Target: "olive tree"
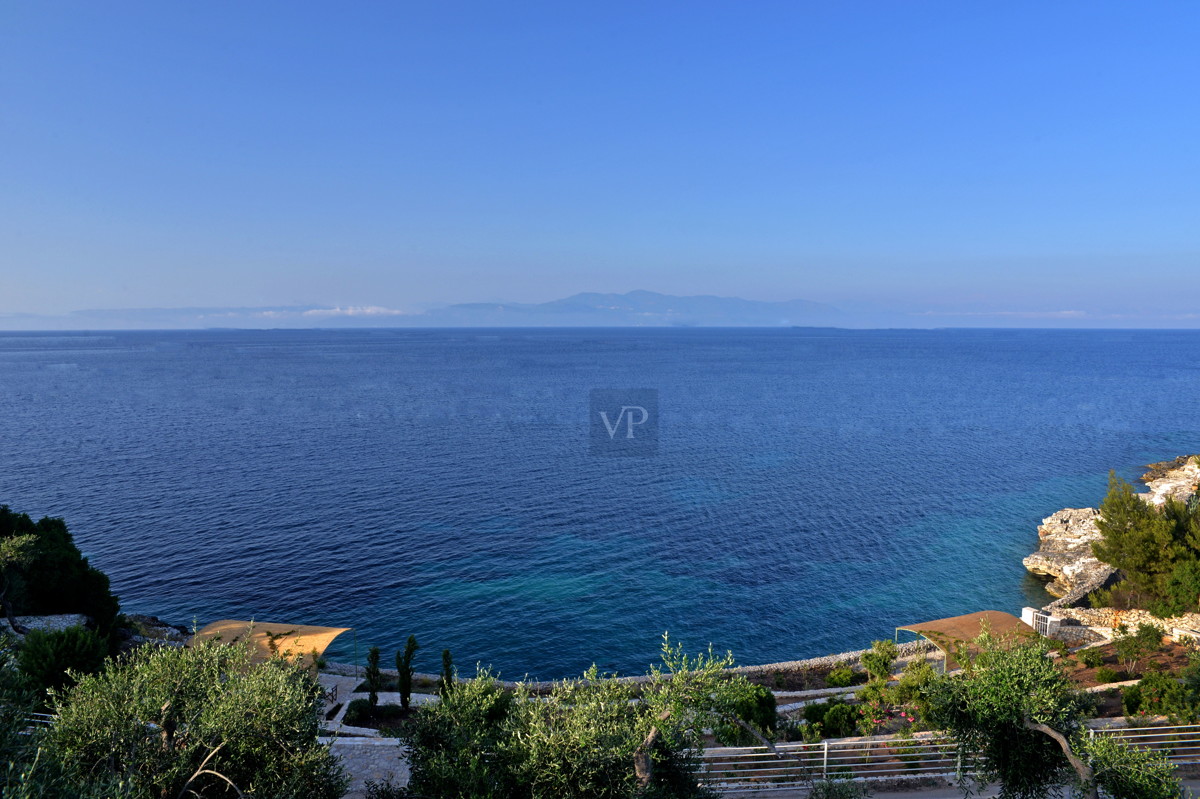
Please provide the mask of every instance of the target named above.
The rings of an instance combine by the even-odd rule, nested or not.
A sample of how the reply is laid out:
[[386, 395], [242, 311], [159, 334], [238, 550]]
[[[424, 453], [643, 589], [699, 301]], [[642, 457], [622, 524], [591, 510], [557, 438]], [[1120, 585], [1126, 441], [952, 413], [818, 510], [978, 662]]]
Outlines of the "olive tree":
[[725, 672], [733, 657], [706, 653], [692, 658], [664, 638], [663, 663], [641, 683], [605, 678], [593, 667], [580, 679], [557, 682], [545, 696], [524, 685], [509, 693], [487, 671], [461, 682], [436, 705], [420, 707], [404, 737], [410, 748], [411, 792], [422, 797], [513, 797], [517, 799], [623, 799], [659, 797], [697, 798], [712, 795], [700, 784], [697, 758], [706, 730], [734, 724], [764, 741], [763, 731], [738, 714], [756, 706], [759, 690], [744, 678]]
[[42, 740], [44, 754], [81, 793], [99, 784], [124, 783], [123, 796], [140, 798], [188, 796], [208, 797], [244, 795], [272, 799], [302, 795], [314, 799], [337, 799], [347, 787], [339, 762], [317, 739], [322, 702], [320, 690], [311, 674], [280, 658], [256, 664], [246, 645], [225, 645], [209, 642], [191, 648], [143, 647], [95, 675], [82, 677], [72, 689], [54, 694], [58, 719]]
[[[937, 680], [928, 688], [930, 722], [948, 732], [955, 742], [961, 762], [968, 767], [960, 773], [960, 783], [968, 793], [972, 782], [979, 786], [993, 782], [1000, 784], [1000, 799], [1043, 799], [1066, 785], [1076, 785], [1086, 798], [1095, 799], [1101, 786], [1119, 799], [1177, 794], [1178, 782], [1166, 771], [1144, 768], [1143, 758], [1118, 741], [1091, 742], [1082, 732], [1087, 702], [1074, 688], [1057, 662], [1049, 658], [1047, 644], [1041, 640], [997, 638], [986, 631], [972, 642], [975, 653], [969, 670]], [[1155, 786], [1146, 793], [1119, 793], [1122, 765], [1134, 763], [1141, 768], [1138, 787]]]

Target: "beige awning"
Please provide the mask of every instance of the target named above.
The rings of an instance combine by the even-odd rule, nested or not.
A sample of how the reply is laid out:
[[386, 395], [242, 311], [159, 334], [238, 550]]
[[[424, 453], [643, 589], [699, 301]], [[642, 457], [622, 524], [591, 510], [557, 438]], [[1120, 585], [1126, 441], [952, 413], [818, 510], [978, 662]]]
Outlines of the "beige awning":
[[970, 614], [897, 627], [897, 631], [903, 630], [915, 633], [929, 640], [945, 655], [947, 669], [954, 668], [956, 663], [955, 656], [963, 650], [973, 654], [976, 648], [970, 643], [986, 630], [999, 639], [1036, 637], [1037, 633], [1027, 624], [1011, 614], [999, 611], [988, 610]]
[[248, 642], [253, 646], [253, 660], [262, 661], [279, 655], [307, 667], [312, 667], [315, 658], [319, 658], [336, 637], [352, 629], [236, 620], [221, 620], [207, 625], [193, 636], [189, 644], [201, 641], [213, 641], [225, 643]]

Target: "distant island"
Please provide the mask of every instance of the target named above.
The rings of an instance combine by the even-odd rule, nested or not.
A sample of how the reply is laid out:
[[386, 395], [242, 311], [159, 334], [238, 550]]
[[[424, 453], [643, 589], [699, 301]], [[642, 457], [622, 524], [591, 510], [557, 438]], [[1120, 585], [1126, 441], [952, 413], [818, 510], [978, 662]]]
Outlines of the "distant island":
[[625, 294], [585, 292], [562, 299], [539, 303], [461, 303], [415, 311], [373, 305], [342, 307], [304, 306], [111, 309], [80, 310], [61, 316], [22, 314], [0, 315], [0, 329], [74, 330], [81, 329], [340, 328], [386, 327], [754, 327], [835, 326], [847, 324], [847, 314], [833, 306], [806, 300], [764, 301], [706, 295], [677, 296], [636, 289]]

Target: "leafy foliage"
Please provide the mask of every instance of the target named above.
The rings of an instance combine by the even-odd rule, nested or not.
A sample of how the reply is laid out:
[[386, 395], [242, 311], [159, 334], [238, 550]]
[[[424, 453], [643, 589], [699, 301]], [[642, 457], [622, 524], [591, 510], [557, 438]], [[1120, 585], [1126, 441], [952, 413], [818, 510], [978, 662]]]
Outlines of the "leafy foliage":
[[120, 795], [136, 799], [180, 795], [188, 788], [201, 797], [229, 796], [226, 783], [204, 769], [218, 772], [245, 792], [264, 799], [304, 796], [314, 799], [337, 799], [347, 787], [338, 762], [317, 740], [322, 694], [310, 674], [281, 659], [255, 664], [248, 646], [207, 643], [192, 648], [142, 647], [97, 675], [85, 677], [74, 687], [55, 696], [58, 721], [44, 736], [44, 751], [80, 793], [123, 780], [126, 787]]
[[1135, 716], [1140, 714], [1163, 715], [1190, 722], [1195, 720], [1200, 709], [1200, 697], [1194, 696], [1187, 686], [1173, 676], [1159, 672], [1152, 672], [1144, 677], [1138, 684], [1126, 687], [1122, 692], [1124, 710], [1127, 716]]
[[[557, 682], [548, 696], [535, 696], [524, 687], [512, 694], [505, 692], [487, 671], [461, 682], [436, 705], [421, 706], [401, 738], [410, 746], [411, 791], [421, 797], [514, 797], [518, 799], [602, 799], [624, 797], [699, 797], [711, 795], [699, 785], [695, 753], [703, 744], [704, 730], [735, 724], [735, 717], [752, 726], [767, 717], [764, 689], [723, 671], [733, 660], [709, 653], [692, 658], [664, 639], [662, 668], [652, 669], [650, 681], [641, 686], [602, 677], [594, 667], [580, 679]], [[643, 782], [635, 764], [644, 752], [651, 764]]]
[[33, 629], [26, 635], [18, 657], [20, 670], [29, 680], [31, 685], [43, 695], [47, 689], [60, 689], [74, 685], [78, 676], [97, 672], [103, 667], [107, 652], [107, 642], [95, 632], [76, 626], [59, 631], [45, 632]]
[[1177, 799], [1181, 795], [1180, 782], [1174, 767], [1164, 755], [1128, 746], [1113, 738], [1105, 735], [1080, 738], [1079, 749], [1088, 758], [1095, 773], [1095, 782], [1112, 799]]
[[1041, 799], [1051, 787], [1064, 784], [1072, 773], [1060, 747], [1047, 734], [1027, 728], [1026, 721], [1045, 724], [1070, 738], [1079, 728], [1084, 704], [1058, 665], [1047, 656], [1047, 648], [1043, 642], [1020, 643], [995, 637], [986, 632], [974, 641], [979, 651], [969, 675], [947, 676], [937, 681], [930, 690], [930, 722], [950, 732], [963, 759], [975, 765], [978, 783], [997, 782], [1001, 787], [1000, 799]]
[[832, 699], [825, 702], [807, 705], [803, 710], [805, 721], [816, 730], [820, 737], [840, 738], [849, 736], [854, 734], [858, 719], [858, 713], [849, 705], [839, 699]]
[[1097, 648], [1090, 648], [1079, 651], [1075, 656], [1085, 667], [1094, 668], [1101, 666], [1103, 662], [1103, 655]]
[[[0, 759], [13, 763], [23, 760], [29, 745], [28, 737], [21, 734], [28, 716], [36, 708], [36, 696], [16, 666], [16, 651], [14, 639], [6, 635], [0, 635], [0, 707], [5, 711], [0, 713]], [[0, 795], [8, 795], [3, 790]]]
[[855, 677], [854, 673], [850, 667], [846, 666], [833, 669], [826, 675], [825, 680], [827, 686], [836, 688], [847, 687], [853, 684]]
[[[1048, 657], [1045, 642], [1000, 640], [986, 633], [974, 641], [980, 651], [970, 675], [947, 676], [937, 681], [931, 690], [931, 719], [952, 734], [961, 757], [976, 766], [975, 783], [999, 782], [1001, 799], [1043, 799], [1065, 786], [1075, 786], [1085, 795], [1095, 797], [1099, 788], [1111, 799], [1162, 799], [1179, 796], [1179, 782], [1166, 760], [1104, 735], [1084, 735], [1081, 724], [1087, 701], [1073, 690], [1060, 667]], [[1153, 691], [1177, 682], [1162, 675], [1142, 680]], [[1063, 745], [1075, 760], [1072, 764]]]
[[92, 618], [103, 635], [108, 633], [119, 609], [117, 599], [110, 591], [108, 578], [100, 571], [90, 566], [77, 547], [63, 520], [48, 517], [34, 523], [28, 515], [15, 513], [6, 505], [0, 505], [0, 595], [15, 615], [34, 615], [64, 613], [82, 613]]

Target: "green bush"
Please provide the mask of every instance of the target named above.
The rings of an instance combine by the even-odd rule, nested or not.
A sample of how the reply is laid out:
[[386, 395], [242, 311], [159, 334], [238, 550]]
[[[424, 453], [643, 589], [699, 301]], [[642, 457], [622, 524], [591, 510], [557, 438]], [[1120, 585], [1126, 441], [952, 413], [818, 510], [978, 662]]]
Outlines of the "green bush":
[[108, 649], [108, 642], [95, 632], [77, 626], [58, 631], [46, 632], [33, 629], [26, 635], [18, 656], [19, 668], [34, 688], [44, 695], [47, 689], [61, 689], [74, 685], [78, 676], [96, 673], [103, 667]]
[[201, 797], [233, 796], [221, 780], [200, 771], [214, 770], [257, 799], [338, 799], [348, 787], [339, 762], [318, 739], [323, 694], [310, 673], [280, 659], [255, 664], [248, 646], [209, 643], [187, 648], [142, 647], [56, 697], [57, 722], [44, 733], [43, 752], [80, 795], [122, 779], [126, 788], [110, 795], [137, 797], [179, 797], [194, 791]]
[[892, 668], [899, 654], [897, 645], [892, 640], [878, 640], [872, 642], [872, 649], [861, 656], [861, 663], [872, 679], [889, 680]]
[[1125, 675], [1107, 666], [1102, 666], [1097, 669], [1095, 676], [1097, 683], [1104, 684], [1120, 681]]
[[5, 505], [0, 505], [0, 539], [9, 540], [25, 536], [33, 536], [32, 558], [25, 564], [11, 564], [0, 569], [0, 587], [3, 591], [4, 601], [15, 615], [38, 615], [68, 613], [81, 613], [91, 617], [102, 635], [110, 631], [119, 609], [117, 598], [111, 593], [107, 576], [90, 566], [77, 547], [64, 521], [59, 518], [44, 518], [34, 523], [28, 515], [15, 513]]
[[825, 737], [841, 738], [854, 735], [857, 731], [858, 713], [854, 708], [847, 704], [838, 704], [828, 710], [824, 717], [823, 730]]
[[1126, 687], [1122, 693], [1125, 715], [1133, 716], [1140, 712], [1156, 715], [1164, 715], [1192, 723], [1198, 716], [1197, 702], [1186, 686], [1173, 676], [1160, 672], [1152, 672], [1146, 676], [1136, 685]]
[[1080, 651], [1076, 653], [1076, 658], [1085, 666], [1089, 668], [1095, 668], [1103, 665], [1103, 655], [1097, 648], [1088, 648]]
[[[776, 709], [776, 700], [774, 694], [764, 686], [754, 684], [747, 695], [740, 698], [734, 706], [733, 711], [737, 718], [755, 728], [765, 735], [770, 735], [776, 728], [778, 717]], [[714, 728], [714, 734], [719, 744], [726, 746], [741, 746], [758, 744], [758, 740], [750, 733], [736, 723], [723, 723]]]
[[343, 717], [343, 723], [352, 726], [359, 726], [363, 723], [372, 719], [374, 707], [368, 698], [358, 698], [350, 701]]
[[855, 676], [853, 671], [848, 665], [831, 670], [825, 677], [825, 682], [827, 686], [836, 688], [847, 687], [854, 683]]

